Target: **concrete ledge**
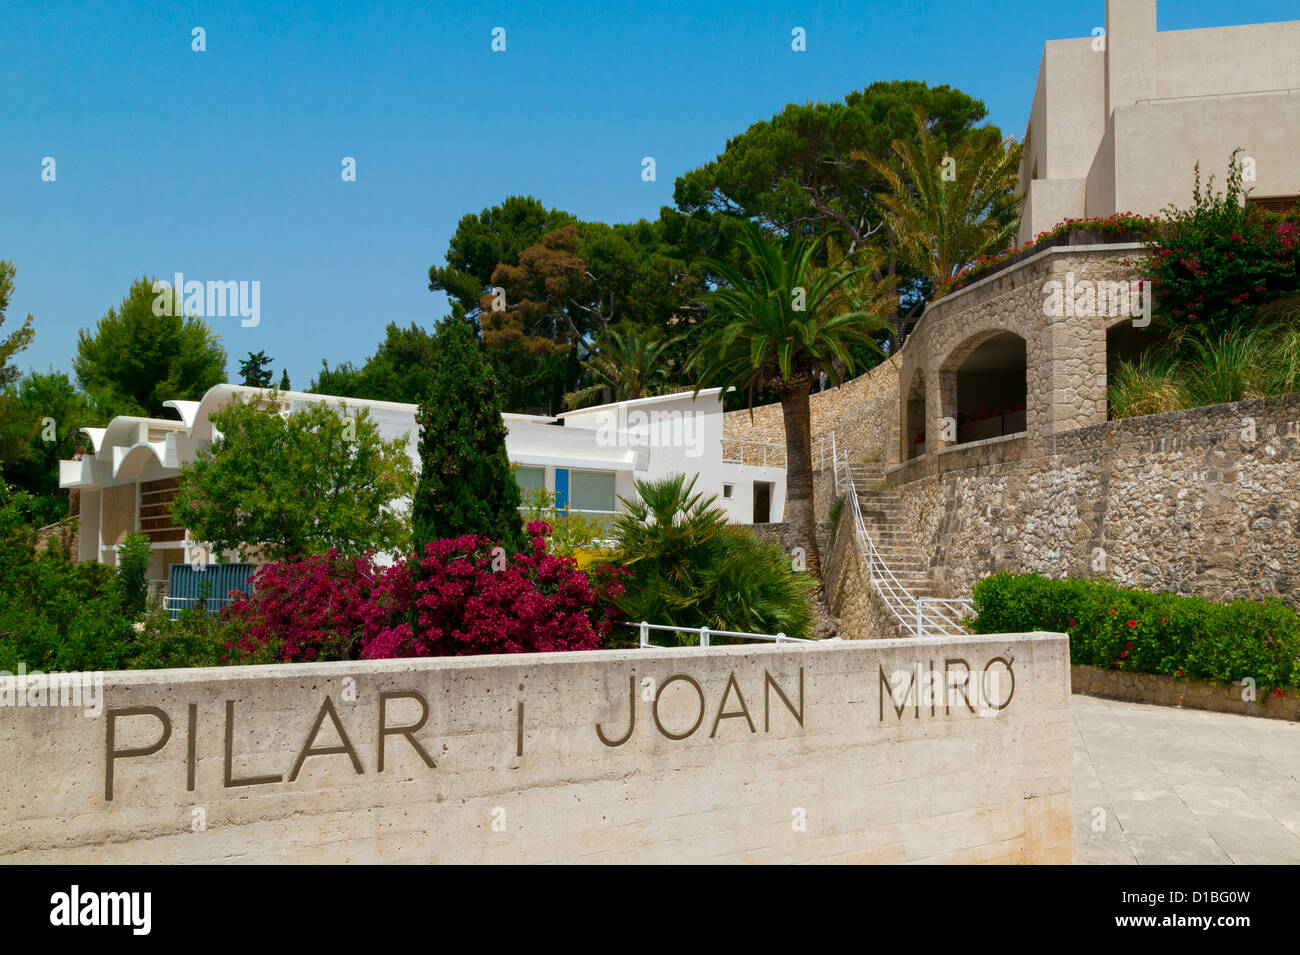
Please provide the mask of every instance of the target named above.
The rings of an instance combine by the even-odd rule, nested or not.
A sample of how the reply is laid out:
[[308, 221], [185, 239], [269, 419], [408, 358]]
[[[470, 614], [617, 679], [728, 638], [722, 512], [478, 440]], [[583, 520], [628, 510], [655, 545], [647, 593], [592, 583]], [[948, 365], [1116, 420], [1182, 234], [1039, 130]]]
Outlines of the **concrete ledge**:
[[1284, 691], [1284, 697], [1277, 698], [1271, 689], [1258, 688], [1255, 702], [1243, 702], [1241, 685], [1224, 686], [1201, 681], [1193, 681], [1165, 675], [1101, 669], [1085, 665], [1071, 665], [1072, 692], [1101, 697], [1136, 702], [1175, 706], [1297, 722], [1300, 721], [1300, 690]]
[[[1069, 862], [1073, 859], [1068, 644], [1063, 634], [1021, 635], [543, 654], [105, 673], [99, 716], [69, 707], [0, 705], [0, 742], [7, 771], [0, 779], [0, 861], [33, 863], [244, 862]], [[969, 695], [925, 697], [926, 674], [943, 674]], [[994, 689], [978, 710], [968, 702], [981, 680]]]

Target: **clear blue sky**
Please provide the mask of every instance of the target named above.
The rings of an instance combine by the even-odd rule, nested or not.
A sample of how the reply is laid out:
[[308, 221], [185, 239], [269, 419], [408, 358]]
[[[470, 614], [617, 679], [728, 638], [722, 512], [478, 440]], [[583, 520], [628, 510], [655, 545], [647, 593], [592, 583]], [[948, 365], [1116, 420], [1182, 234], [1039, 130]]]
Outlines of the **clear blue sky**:
[[[143, 274], [261, 282], [261, 323], [244, 329], [237, 319], [214, 319], [236, 374], [238, 357], [263, 349], [304, 388], [322, 360], [359, 362], [374, 350], [387, 321], [431, 323], [447, 311], [445, 297], [427, 290], [427, 268], [440, 263], [459, 217], [521, 193], [586, 218], [615, 222], [657, 217], [679, 173], [712, 159], [730, 137], [793, 101], [835, 100], [876, 80], [909, 78], [956, 86], [988, 103], [991, 121], [1018, 137], [1024, 131], [1044, 40], [1088, 35], [1104, 22], [1104, 0], [897, 0], [887, 3], [656, 2], [611, 4], [607, 12], [570, 2], [475, 4], [339, 2], [299, 6], [281, 4], [3, 2], [0, 29], [0, 256], [14, 260], [19, 274], [6, 330], [31, 311], [38, 336], [19, 364], [70, 371], [77, 329], [90, 326]], [[1300, 15], [1300, 0], [1160, 0], [1160, 30], [1292, 19]], [[658, 181], [641, 181], [641, 157], [656, 157]], [[343, 156], [357, 158], [357, 182], [339, 178]], [[807, 30], [807, 53], [790, 51], [794, 26]], [[506, 27], [507, 52], [491, 52], [491, 30]], [[191, 52], [191, 28], [205, 28], [207, 52]], [[57, 161], [57, 182], [41, 182], [41, 160]]]

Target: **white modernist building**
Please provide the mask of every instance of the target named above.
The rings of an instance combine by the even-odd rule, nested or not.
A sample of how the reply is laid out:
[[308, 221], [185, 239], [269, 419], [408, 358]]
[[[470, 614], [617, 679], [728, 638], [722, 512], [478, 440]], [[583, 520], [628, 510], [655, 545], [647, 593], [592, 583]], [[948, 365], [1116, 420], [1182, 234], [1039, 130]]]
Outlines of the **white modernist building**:
[[[780, 522], [785, 498], [785, 467], [724, 461], [721, 389], [709, 389], [601, 405], [552, 417], [505, 414], [507, 452], [522, 488], [544, 488], [554, 494], [558, 507], [606, 517], [625, 509], [619, 498], [633, 498], [636, 479], [655, 479], [678, 473], [696, 477], [695, 491], [717, 496], [717, 503], [734, 523]], [[85, 428], [93, 449], [77, 460], [60, 462], [60, 487], [79, 490], [79, 559], [114, 563], [116, 546], [131, 532], [149, 535], [155, 556], [148, 575], [155, 580], [167, 579], [169, 565], [190, 562], [200, 542], [191, 540], [185, 528], [176, 526], [169, 510], [183, 467], [218, 436], [209, 419], [213, 412], [239, 399], [275, 397], [278, 412], [286, 415], [311, 403], [330, 403], [344, 412], [365, 407], [384, 439], [405, 438], [413, 463], [419, 469], [416, 405], [293, 392], [270, 392], [226, 383], [212, 388], [198, 401], [168, 401], [178, 419], [116, 417], [104, 428]]]

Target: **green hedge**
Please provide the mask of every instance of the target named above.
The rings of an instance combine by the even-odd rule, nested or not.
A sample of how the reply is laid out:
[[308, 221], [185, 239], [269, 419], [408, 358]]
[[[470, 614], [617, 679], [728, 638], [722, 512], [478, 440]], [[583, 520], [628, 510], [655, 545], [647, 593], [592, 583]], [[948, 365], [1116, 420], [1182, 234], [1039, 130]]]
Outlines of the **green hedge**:
[[1051, 580], [1035, 574], [1017, 575], [1002, 573], [979, 580], [974, 589], [975, 616], [971, 624], [976, 633], [1011, 633], [1043, 630], [1069, 633], [1072, 663], [1102, 668], [1171, 675], [1229, 685], [1251, 676], [1259, 687], [1279, 688], [1300, 686], [1300, 616], [1274, 597], [1262, 602], [1242, 599], [1220, 604], [1201, 598], [1121, 588], [1109, 582], [1074, 579]]

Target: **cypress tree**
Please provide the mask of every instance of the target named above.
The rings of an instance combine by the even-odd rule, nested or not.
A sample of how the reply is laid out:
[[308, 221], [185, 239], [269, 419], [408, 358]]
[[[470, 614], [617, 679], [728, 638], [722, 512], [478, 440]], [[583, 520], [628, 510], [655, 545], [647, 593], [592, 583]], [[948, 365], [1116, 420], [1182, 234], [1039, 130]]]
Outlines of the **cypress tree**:
[[416, 554], [422, 556], [429, 541], [468, 534], [485, 535], [514, 553], [525, 544], [520, 512], [521, 496], [508, 459], [505, 445], [506, 429], [501, 417], [495, 373], [462, 309], [457, 307], [436, 331], [434, 359], [429, 370], [428, 385], [417, 415], [421, 469], [412, 509], [412, 530]]

